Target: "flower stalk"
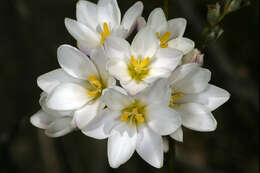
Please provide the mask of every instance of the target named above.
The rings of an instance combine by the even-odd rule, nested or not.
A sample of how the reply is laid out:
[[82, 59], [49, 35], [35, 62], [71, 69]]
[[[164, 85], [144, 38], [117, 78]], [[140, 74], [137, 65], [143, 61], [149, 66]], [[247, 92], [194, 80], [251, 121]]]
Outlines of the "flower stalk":
[[176, 149], [176, 144], [174, 140], [169, 137], [168, 139], [169, 141], [169, 151], [167, 155], [167, 165], [166, 165], [168, 170], [166, 171], [169, 173], [174, 173], [175, 165]]
[[168, 18], [169, 14], [169, 0], [164, 0], [164, 9], [166, 18]]

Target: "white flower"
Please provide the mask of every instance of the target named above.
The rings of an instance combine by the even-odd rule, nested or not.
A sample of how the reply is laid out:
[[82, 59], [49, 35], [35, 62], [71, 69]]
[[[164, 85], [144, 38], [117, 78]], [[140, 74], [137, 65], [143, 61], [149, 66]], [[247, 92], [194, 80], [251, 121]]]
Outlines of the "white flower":
[[102, 47], [99, 47], [94, 50], [91, 55], [91, 60], [85, 55], [77, 49], [68, 45], [62, 45], [58, 50], [58, 59], [59, 63], [62, 68], [43, 75], [38, 78], [38, 85], [43, 91], [47, 93], [46, 103], [46, 107], [51, 110], [60, 111], [58, 112], [74, 111], [73, 117], [78, 128], [83, 128], [96, 117], [105, 106], [100, 99], [103, 93], [103, 90], [115, 84], [115, 80], [109, 76], [105, 68], [107, 60]]
[[168, 78], [172, 72], [180, 62], [183, 55], [181, 51], [171, 48], [160, 48], [158, 41], [150, 27], [146, 27], [139, 31], [134, 39], [131, 46], [129, 44], [126, 40], [116, 37], [109, 37], [105, 42], [105, 49], [110, 60], [108, 63], [107, 68], [110, 74], [119, 80], [121, 84], [130, 94], [134, 95], [148, 87], [152, 83], [161, 78]]
[[[211, 112], [229, 100], [230, 94], [226, 91], [222, 89], [215, 86], [209, 84], [211, 77], [211, 73], [209, 70], [199, 67], [199, 65], [194, 63], [190, 63], [179, 67], [175, 70], [170, 78], [170, 83], [172, 90], [170, 106], [181, 115], [182, 121], [182, 125], [187, 128], [193, 130], [203, 132], [209, 132], [214, 131], [217, 127], [217, 122], [213, 116]], [[180, 127], [176, 132], [171, 135], [171, 137], [179, 141], [183, 142], [183, 132]]]
[[178, 18], [167, 21], [164, 12], [161, 8], [156, 8], [158, 9], [153, 10], [150, 15], [147, 22], [147, 25], [151, 27], [154, 31], [157, 38], [160, 42], [160, 46], [163, 48], [172, 47], [170, 48], [175, 48], [182, 51], [184, 55], [188, 53], [194, 48], [195, 44], [192, 40], [183, 37], [186, 27], [187, 23], [186, 19], [180, 18]]
[[46, 101], [47, 93], [42, 93], [40, 101], [40, 105], [42, 106], [42, 109], [33, 115], [30, 119], [31, 123], [35, 126], [41, 129], [45, 129], [45, 134], [50, 137], [60, 137], [65, 135], [71, 132], [76, 129], [75, 121], [74, 120], [72, 111], [57, 111], [49, 109], [46, 106]]
[[[103, 127], [103, 132], [109, 136], [108, 143], [108, 156], [111, 167], [117, 168], [129, 160], [135, 151], [148, 163], [157, 168], [161, 168], [163, 165], [163, 149], [164, 149], [162, 136], [165, 136], [171, 134], [179, 128], [181, 124], [181, 119], [177, 112], [170, 108], [167, 103], [169, 103], [171, 90], [169, 87], [167, 80], [158, 80], [153, 86], [133, 97], [127, 95], [125, 91], [118, 87], [106, 90], [103, 99], [107, 107], [104, 112], [98, 119], [88, 126], [88, 131], [94, 130], [99, 127]], [[92, 134], [92, 138], [96, 136]], [[97, 133], [98, 137], [101, 134]]]
[[99, 0], [98, 4], [95, 4], [89, 1], [80, 0], [77, 4], [77, 21], [70, 19], [65, 19], [65, 24], [68, 30], [73, 37], [78, 41], [78, 45], [80, 49], [84, 52], [88, 53], [91, 49], [104, 44], [105, 39], [109, 36], [116, 36], [120, 37], [125, 38], [130, 35], [136, 25], [136, 20], [142, 13], [143, 9], [143, 5], [140, 1], [136, 3], [129, 9], [127, 10], [121, 22], [121, 13], [116, 0]]

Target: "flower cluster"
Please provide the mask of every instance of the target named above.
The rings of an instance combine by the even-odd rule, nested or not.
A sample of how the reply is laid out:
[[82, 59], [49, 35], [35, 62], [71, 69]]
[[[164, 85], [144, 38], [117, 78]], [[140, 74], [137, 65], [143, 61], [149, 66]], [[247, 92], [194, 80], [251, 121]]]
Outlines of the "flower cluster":
[[[147, 162], [157, 168], [163, 167], [163, 136], [169, 136], [178, 141], [183, 142], [183, 135], [182, 126], [194, 130], [204, 132], [215, 131], [217, 123], [211, 112], [226, 102], [230, 96], [228, 92], [210, 84], [211, 72], [201, 67], [203, 62], [203, 55], [196, 49], [193, 41], [183, 36], [187, 23], [185, 19], [179, 18], [167, 21], [163, 10], [159, 8], [152, 11], [147, 21], [142, 16], [143, 6], [142, 2], [135, 3], [125, 14], [121, 21], [121, 13], [116, 0], [100, 0], [97, 4], [81, 0], [77, 3], [77, 20], [65, 19], [65, 25], [69, 32], [77, 41], [77, 48], [67, 45], [61, 45], [57, 51], [58, 61], [61, 68], [38, 77], [38, 85], [43, 91], [40, 100], [41, 110], [31, 117], [31, 123], [35, 126], [44, 130], [49, 137], [60, 137], [78, 129], [87, 136], [97, 139], [108, 139], [108, 158], [111, 167], [117, 168], [128, 161], [135, 151]], [[131, 44], [126, 40], [136, 28], [137, 32]]]

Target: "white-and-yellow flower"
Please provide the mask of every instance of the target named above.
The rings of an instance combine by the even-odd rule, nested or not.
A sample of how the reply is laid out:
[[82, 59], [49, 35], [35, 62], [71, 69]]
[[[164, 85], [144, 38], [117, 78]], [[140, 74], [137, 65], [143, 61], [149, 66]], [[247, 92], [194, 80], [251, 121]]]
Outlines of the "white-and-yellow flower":
[[120, 81], [121, 85], [132, 95], [134, 95], [143, 90], [157, 80], [161, 78], [168, 78], [172, 72], [177, 66], [180, 62], [183, 55], [182, 51], [172, 48], [161, 48], [157, 39], [155, 35], [150, 27], [146, 27], [138, 32], [133, 41], [131, 46], [126, 40], [116, 37], [109, 37], [105, 42], [105, 49], [110, 60], [108, 63], [107, 68], [110, 74]]
[[[171, 95], [170, 107], [176, 111], [181, 115], [182, 121], [182, 125], [187, 128], [193, 130], [203, 132], [209, 132], [214, 131], [217, 127], [217, 122], [211, 112], [229, 100], [230, 94], [225, 90], [209, 84], [211, 77], [211, 72], [208, 70], [199, 66], [199, 64], [193, 63], [189, 63], [191, 64], [186, 64], [179, 67], [174, 71], [169, 80], [170, 84], [172, 90]], [[183, 142], [183, 132], [181, 127], [176, 132], [171, 135], [171, 137], [179, 141]]]
[[99, 47], [92, 51], [90, 58], [77, 49], [71, 46], [67, 45], [62, 45], [58, 50], [58, 60], [60, 65], [62, 69], [55, 70], [39, 77], [38, 80], [38, 85], [47, 95], [45, 99], [45, 106], [49, 110], [53, 110], [57, 112], [67, 112], [73, 111], [73, 118], [78, 128], [82, 129], [98, 115], [102, 110], [105, 106], [101, 99], [104, 89], [115, 85], [115, 80], [111, 77], [109, 75], [106, 70], [106, 65], [107, 59], [104, 51], [102, 47]]
[[118, 87], [107, 89], [104, 94], [103, 97], [104, 102], [107, 106], [103, 113], [86, 128], [86, 132], [90, 132], [99, 129], [97, 133], [91, 133], [91, 137], [95, 137], [99, 139], [100, 133], [103, 129], [104, 136], [108, 135], [108, 155], [110, 166], [113, 168], [117, 168], [128, 161], [135, 151], [148, 163], [157, 168], [161, 168], [163, 165], [163, 149], [164, 149], [162, 136], [168, 135], [176, 131], [181, 126], [181, 120], [179, 114], [168, 106], [171, 97], [170, 96], [171, 91], [167, 80], [158, 80], [153, 86], [148, 88], [143, 92], [140, 93], [135, 96], [129, 96], [123, 89]]
[[[161, 48], [168, 48], [168, 47], [177, 49], [183, 52], [184, 55], [192, 51], [195, 46], [195, 43], [191, 40], [187, 38], [183, 37], [187, 24], [187, 23], [186, 19], [182, 18], [170, 19], [172, 20], [167, 21], [164, 12], [161, 8], [156, 8], [158, 9], [153, 10], [150, 15], [147, 22], [147, 26], [149, 26], [153, 29], [154, 33], [159, 41], [160, 41], [160, 44]], [[141, 19], [140, 23], [143, 23]]]
[[80, 0], [77, 4], [77, 21], [71, 19], [65, 18], [65, 24], [70, 34], [77, 40], [79, 48], [84, 52], [89, 53], [90, 50], [100, 45], [103, 45], [107, 37], [112, 36], [116, 36], [120, 37], [125, 38], [131, 34], [134, 29], [136, 25], [136, 20], [142, 13], [143, 9], [143, 5], [140, 1], [136, 3], [129, 9], [127, 10], [121, 22], [121, 13], [116, 0], [99, 0], [97, 4], [95, 4], [89, 1]]

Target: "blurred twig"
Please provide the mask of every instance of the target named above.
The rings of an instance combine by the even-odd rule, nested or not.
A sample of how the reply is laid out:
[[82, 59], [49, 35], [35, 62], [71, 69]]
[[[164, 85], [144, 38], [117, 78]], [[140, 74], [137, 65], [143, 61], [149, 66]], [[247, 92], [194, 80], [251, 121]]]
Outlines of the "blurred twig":
[[208, 13], [207, 18], [208, 26], [203, 30], [202, 35], [202, 39], [200, 48], [203, 50], [207, 47], [210, 42], [213, 42], [217, 40], [221, 37], [224, 32], [224, 29], [220, 26], [225, 17], [231, 13], [236, 11], [240, 9], [249, 5], [250, 5], [250, 1], [248, 0], [224, 0], [220, 1], [215, 4], [208, 5]]
[[164, 0], [164, 9], [166, 18], [168, 18], [169, 14], [169, 0]]
[[169, 137], [168, 139], [169, 143], [169, 152], [167, 154], [167, 163], [168, 173], [175, 173], [175, 164], [176, 150], [175, 141]]

